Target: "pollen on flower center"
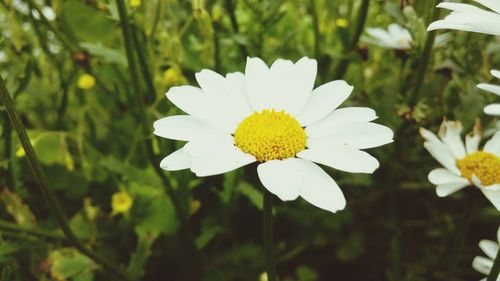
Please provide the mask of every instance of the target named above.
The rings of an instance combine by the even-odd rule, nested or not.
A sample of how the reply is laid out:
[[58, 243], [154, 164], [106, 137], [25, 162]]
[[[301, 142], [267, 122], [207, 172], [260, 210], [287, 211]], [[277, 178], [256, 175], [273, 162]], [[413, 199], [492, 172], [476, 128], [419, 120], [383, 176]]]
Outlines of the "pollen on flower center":
[[274, 110], [262, 110], [264, 111], [254, 113], [243, 120], [236, 129], [234, 135], [235, 145], [243, 151], [255, 156], [257, 160], [261, 162], [278, 159], [286, 159], [294, 156], [299, 152], [305, 149], [306, 145], [306, 135], [304, 130], [296, 119], [283, 111], [278, 112]]
[[500, 158], [493, 154], [481, 151], [479, 151], [472, 154], [468, 155], [464, 158], [456, 161], [457, 166], [461, 172], [462, 176], [470, 180], [474, 174], [481, 182], [481, 184], [487, 186], [495, 184], [500, 184]]

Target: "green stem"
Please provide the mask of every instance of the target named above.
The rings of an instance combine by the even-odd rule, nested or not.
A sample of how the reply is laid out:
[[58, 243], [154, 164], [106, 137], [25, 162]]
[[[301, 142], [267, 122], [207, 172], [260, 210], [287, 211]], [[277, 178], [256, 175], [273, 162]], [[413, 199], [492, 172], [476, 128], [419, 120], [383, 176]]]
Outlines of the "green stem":
[[140, 67], [148, 89], [148, 97], [151, 102], [155, 100], [156, 96], [156, 91], [154, 83], [148, 62], [144, 45], [140, 43], [146, 40], [140, 40], [138, 32], [136, 27], [131, 26], [131, 31], [134, 42], [135, 49], [138, 59]]
[[273, 207], [272, 198], [273, 195], [266, 189], [264, 189], [263, 206], [263, 235], [265, 255], [266, 269], [268, 281], [277, 281], [276, 268], [276, 258], [274, 250], [274, 240], [273, 235], [274, 231], [273, 226], [273, 216], [272, 211]]
[[499, 275], [500, 271], [500, 247], [499, 249], [495, 259], [491, 270], [486, 281], [496, 281]]
[[11, 137], [12, 127], [10, 123], [9, 118], [7, 113], [5, 113], [4, 116], [4, 125], [3, 129], [4, 143], [4, 153], [3, 157], [7, 162], [7, 167], [6, 171], [7, 175], [6, 179], [6, 183], [8, 187], [14, 189], [15, 187], [13, 166], [12, 149], [12, 139]]
[[[234, 33], [239, 36], [239, 26], [235, 13], [235, 8], [233, 4], [232, 0], [226, 0], [225, 2], [225, 6], [230, 18], [231, 25]], [[238, 43], [241, 55], [245, 58], [248, 56], [248, 51], [245, 45]]]
[[[135, 92], [136, 101], [139, 111], [139, 119], [142, 121], [141, 126], [143, 135], [146, 136], [150, 134], [150, 124], [149, 119], [146, 113], [146, 108], [141, 93], [138, 72], [134, 56], [134, 47], [132, 34], [129, 19], [124, 0], [116, 0], [116, 2], [120, 18], [120, 23], [122, 30], [127, 60], [131, 78], [133, 91]], [[194, 255], [192, 258], [192, 263], [201, 268], [201, 255], [195, 245], [194, 241], [194, 237], [191, 231], [189, 223], [189, 212], [183, 208], [181, 202], [166, 176], [158, 164], [158, 157], [154, 154], [152, 141], [150, 137], [146, 137], [144, 140], [144, 145], [149, 159], [156, 173], [160, 178], [168, 195], [170, 196], [178, 217], [181, 223], [181, 227], [180, 231], [181, 237], [185, 238], [188, 243], [189, 251]]]
[[77, 45], [72, 43], [70, 39], [69, 39], [46, 18], [39, 7], [35, 4], [33, 0], [27, 0], [29, 5], [31, 6], [31, 8], [35, 9], [39, 15], [40, 19], [54, 34], [64, 46], [65, 48], [70, 50], [73, 54], [79, 50], [79, 48]]
[[311, 12], [313, 19], [313, 23], [314, 43], [314, 54], [316, 59], [320, 59], [320, 51], [321, 47], [320, 44], [320, 40], [319, 19], [316, 6], [318, 1], [314, 0], [310, 2], [311, 7]]
[[369, 4], [369, 0], [362, 0], [357, 19], [355, 30], [351, 38], [352, 38], [348, 45], [344, 50], [344, 55], [342, 59], [339, 63], [336, 70], [334, 75], [335, 79], [339, 79], [343, 77], [347, 70], [349, 63], [350, 59], [347, 57], [350, 53], [354, 51], [356, 47], [364, 28], [368, 13]]
[[458, 264], [459, 258], [463, 249], [467, 235], [473, 215], [475, 209], [476, 201], [476, 194], [469, 193], [471, 194], [466, 193], [467, 199], [462, 221], [452, 248], [451, 256], [448, 267], [447, 276], [446, 280], [451, 281], [455, 280], [455, 275]]
[[41, 191], [43, 197], [54, 216], [64, 234], [71, 243], [82, 253], [86, 255], [97, 263], [103, 266], [104, 269], [118, 278], [122, 280], [128, 280], [128, 277], [121, 272], [118, 268], [107, 260], [102, 258], [82, 244], [70, 228], [67, 219], [60, 206], [55, 196], [49, 188], [46, 181], [42, 168], [36, 156], [35, 152], [27, 135], [26, 130], [16, 110], [13, 102], [2, 78], [0, 76], [0, 99], [5, 106], [11, 122], [17, 133], [23, 148], [25, 152], [28, 163], [33, 173], [36, 182]]
[[[425, 76], [425, 74], [429, 64], [431, 54], [435, 40], [436, 35], [436, 31], [429, 31], [425, 42], [423, 51], [419, 59], [420, 63], [417, 72], [415, 80], [415, 86], [410, 97], [409, 96], [410, 102], [410, 106], [412, 107], [416, 105], [419, 99]], [[439, 17], [439, 13], [440, 9], [434, 8], [432, 17], [431, 22], [436, 21]], [[439, 4], [440, 0], [435, 0], [435, 5]]]
[[20, 226], [16, 224], [4, 221], [0, 221], [0, 229], [14, 232], [19, 233], [19, 232], [27, 234], [44, 238], [67, 241], [66, 237], [39, 229], [28, 228]]

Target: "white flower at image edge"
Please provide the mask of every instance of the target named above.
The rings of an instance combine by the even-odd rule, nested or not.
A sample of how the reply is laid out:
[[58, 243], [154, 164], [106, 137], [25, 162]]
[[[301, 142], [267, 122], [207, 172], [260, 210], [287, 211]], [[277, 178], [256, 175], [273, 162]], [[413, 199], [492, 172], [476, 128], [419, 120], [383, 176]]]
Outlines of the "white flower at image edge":
[[413, 40], [411, 35], [409, 31], [403, 27], [398, 24], [393, 23], [389, 25], [387, 30], [380, 28], [367, 28], [367, 34], [370, 36], [363, 36], [363, 41], [377, 45], [386, 48], [394, 49], [399, 50], [410, 50], [412, 47]]
[[[500, 96], [500, 86], [498, 85], [494, 85], [485, 83], [481, 83], [476, 86], [481, 89], [489, 92], [494, 94], [498, 96]], [[488, 105], [484, 108], [484, 112], [487, 114], [496, 116], [500, 116], [500, 103], [497, 103]], [[491, 70], [491, 74], [496, 78], [500, 79], [500, 70]]]
[[337, 108], [351, 95], [353, 87], [341, 80], [333, 81], [313, 89], [317, 71], [317, 61], [305, 57], [294, 63], [287, 60], [278, 59], [269, 68], [260, 58], [248, 58], [244, 74], [237, 72], [224, 76], [206, 69], [196, 73], [196, 79], [200, 87], [184, 86], [171, 88], [166, 95], [168, 99], [187, 114], [163, 118], [154, 123], [154, 134], [169, 139], [188, 141], [185, 145], [162, 160], [159, 166], [170, 171], [189, 169], [198, 176], [207, 176], [225, 173], [257, 161], [257, 173], [264, 187], [284, 201], [293, 200], [300, 196], [317, 207], [334, 212], [343, 209], [347, 203], [337, 183], [321, 168], [316, 163], [353, 173], [372, 173], [380, 165], [376, 159], [360, 149], [371, 148], [392, 142], [392, 129], [370, 122], [377, 118], [375, 110], [364, 107]]
[[446, 2], [438, 4], [437, 7], [451, 10], [452, 12], [442, 20], [436, 21], [430, 24], [427, 30], [429, 31], [439, 29], [451, 29], [495, 35], [500, 35], [500, 0], [475, 0], [475, 1], [490, 9], [491, 11], [482, 9], [473, 5], [467, 4]]
[[[479, 272], [488, 276], [492, 268], [494, 260], [498, 252], [500, 240], [500, 226], [497, 232], [497, 242], [489, 240], [484, 240], [480, 241], [479, 246], [484, 253], [485, 253], [487, 257], [479, 256], [475, 257], [472, 264], [473, 268]], [[480, 280], [483, 281], [487, 281], [487, 277]], [[500, 276], [495, 280], [500, 281]]]
[[437, 168], [431, 171], [428, 176], [429, 181], [437, 186], [436, 192], [439, 197], [445, 197], [467, 186], [475, 186], [480, 189], [487, 199], [493, 204], [496, 209], [500, 211], [500, 131], [496, 132], [489, 141], [486, 142], [482, 150], [479, 150], [479, 144], [481, 140], [478, 123], [477, 123], [473, 134], [467, 135], [465, 139], [465, 146], [461, 136], [462, 126], [460, 122], [444, 121], [439, 131], [439, 138], [433, 133], [423, 128], [419, 131], [425, 140], [424, 146], [429, 152], [444, 168]]

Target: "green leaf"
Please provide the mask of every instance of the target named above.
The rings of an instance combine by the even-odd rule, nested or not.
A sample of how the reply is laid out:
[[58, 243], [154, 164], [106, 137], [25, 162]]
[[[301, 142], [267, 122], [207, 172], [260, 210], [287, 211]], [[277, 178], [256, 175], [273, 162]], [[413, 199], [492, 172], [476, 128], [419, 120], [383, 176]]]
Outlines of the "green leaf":
[[21, 250], [21, 246], [19, 243], [6, 241], [0, 241], [0, 262], [5, 262], [11, 259], [12, 259], [12, 255], [20, 250]]
[[83, 48], [87, 50], [90, 54], [102, 58], [104, 62], [112, 63], [116, 63], [121, 65], [125, 67], [127, 67], [128, 64], [125, 55], [120, 51], [103, 46], [101, 43], [93, 43], [85, 42], [80, 44]]
[[28, 205], [25, 204], [22, 199], [18, 194], [12, 192], [5, 188], [1, 191], [0, 196], [0, 200], [9, 214], [13, 217], [17, 224], [24, 226], [36, 226], [36, 220]]
[[62, 18], [66, 26], [80, 41], [97, 42], [104, 42], [111, 39], [115, 24], [111, 19], [107, 18], [104, 13], [87, 5], [82, 1], [72, 0], [68, 0], [64, 2], [62, 9]]
[[143, 204], [141, 207], [145, 209], [143, 214], [139, 219], [140, 223], [136, 226], [135, 230], [139, 237], [152, 235], [155, 236], [162, 234], [171, 234], [175, 233], [178, 227], [178, 223], [173, 205], [169, 197], [163, 196], [161, 197], [148, 200], [147, 204]]
[[259, 210], [263, 210], [263, 197], [262, 193], [253, 186], [250, 184], [246, 182], [242, 182], [237, 186], [237, 191], [239, 192], [248, 198], [252, 204], [256, 206]]
[[93, 280], [93, 272], [97, 267], [95, 263], [91, 259], [84, 255], [79, 253], [76, 249], [72, 248], [64, 248], [60, 249], [53, 250], [49, 255], [49, 259], [51, 263], [51, 274], [57, 279], [69, 279], [81, 281], [88, 281]]

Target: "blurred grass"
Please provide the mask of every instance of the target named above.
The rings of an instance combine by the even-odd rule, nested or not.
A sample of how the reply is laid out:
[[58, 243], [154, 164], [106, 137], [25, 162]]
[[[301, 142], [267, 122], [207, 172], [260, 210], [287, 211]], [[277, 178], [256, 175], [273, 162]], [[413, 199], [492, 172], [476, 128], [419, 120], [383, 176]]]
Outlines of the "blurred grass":
[[[446, 44], [433, 48], [422, 79], [417, 78], [428, 34], [425, 29], [434, 11], [434, 1], [412, 1], [403, 11], [400, 1], [369, 1], [365, 27], [385, 27], [394, 21], [407, 26], [415, 40], [415, 48], [403, 57], [391, 51], [360, 42], [352, 44], [362, 1], [294, 0], [224, 0], [202, 1], [149, 0], [127, 10], [132, 34], [125, 46], [115, 1], [77, 0], [27, 1], [1, 0], [0, 5], [0, 73], [5, 80], [42, 166], [50, 188], [55, 193], [77, 236], [102, 256], [118, 265], [135, 279], [154, 280], [200, 280], [189, 244], [194, 240], [202, 254], [204, 280], [257, 280], [264, 270], [261, 234], [261, 188], [253, 167], [225, 175], [199, 179], [188, 171], [167, 173], [158, 170], [159, 159], [174, 150], [179, 144], [151, 136], [152, 120], [180, 112], [164, 98], [164, 93], [174, 85], [195, 84], [194, 73], [204, 68], [214, 69], [222, 73], [244, 70], [246, 56], [259, 56], [269, 63], [278, 58], [297, 59], [303, 56], [315, 57], [319, 62], [317, 85], [341, 77], [356, 87], [348, 105], [374, 107], [380, 117], [378, 122], [389, 126], [396, 132], [395, 143], [371, 151], [381, 161], [381, 168], [372, 176], [349, 174], [328, 170], [345, 192], [348, 203], [346, 210], [333, 215], [300, 201], [276, 203], [275, 236], [279, 257], [278, 274], [284, 280], [330, 280], [332, 276], [348, 276], [353, 280], [444, 280], [447, 258], [464, 202], [462, 193], [439, 199], [425, 176], [437, 164], [423, 149], [417, 131], [420, 126], [435, 129], [444, 117], [461, 120], [468, 131], [479, 116], [485, 129], [498, 127], [497, 121], [482, 114], [482, 107], [494, 98], [478, 91], [474, 85], [490, 79], [489, 70], [500, 65], [498, 37], [451, 31]], [[16, 195], [25, 208], [12, 208], [12, 204], [3, 200], [0, 209], [0, 263], [12, 269], [11, 280], [56, 280], [58, 274], [69, 280], [108, 280], [101, 270], [74, 271], [88, 262], [60, 239], [60, 229], [41, 198], [18, 139], [4, 118], [0, 132], [0, 185]], [[492, 239], [500, 222], [497, 213], [482, 197], [457, 270], [459, 280], [480, 279], [470, 266], [473, 256], [480, 254], [476, 243], [481, 239]], [[124, 190], [133, 198], [133, 206], [124, 214], [112, 216], [111, 195]], [[28, 233], [17, 219], [21, 213], [29, 213], [36, 223]], [[88, 73], [96, 79], [94, 87], [78, 88], [78, 77]], [[130, 73], [130, 57], [137, 63], [137, 71]], [[189, 219], [184, 224], [177, 214], [180, 209]], [[344, 63], [348, 64], [344, 75], [337, 70]], [[346, 19], [347, 26], [338, 26], [337, 19]], [[133, 50], [127, 61], [126, 48]]]

